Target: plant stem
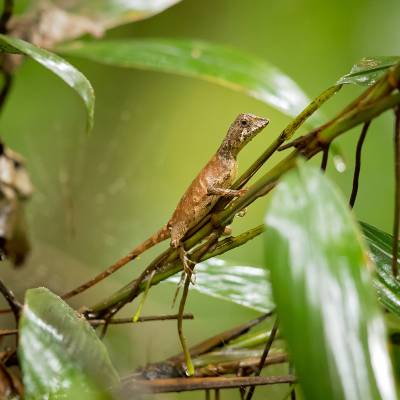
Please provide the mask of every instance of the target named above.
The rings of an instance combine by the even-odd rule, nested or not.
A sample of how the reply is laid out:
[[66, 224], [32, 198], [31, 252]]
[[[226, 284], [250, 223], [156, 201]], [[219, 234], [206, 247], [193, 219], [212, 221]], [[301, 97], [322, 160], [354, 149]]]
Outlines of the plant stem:
[[392, 274], [396, 279], [398, 275], [398, 265], [397, 263], [398, 259], [399, 237], [399, 230], [400, 208], [400, 106], [397, 106], [395, 113], [395, 125], [394, 140], [394, 144], [395, 176], [395, 192], [394, 207], [393, 230], [393, 237], [392, 260]]
[[[261, 358], [254, 376], [260, 376], [260, 374], [263, 368], [274, 340], [275, 339], [279, 324], [278, 318], [276, 318], [272, 329], [270, 335], [266, 344]], [[255, 386], [250, 386], [246, 399], [247, 400], [251, 400], [253, 396], [255, 390]]]
[[[201, 248], [195, 251], [190, 255], [191, 259], [197, 262], [200, 262], [224, 253], [234, 248], [242, 245], [260, 234], [264, 231], [264, 226], [260, 225], [235, 237], [230, 237], [225, 239], [218, 243], [215, 249], [206, 253], [200, 258], [198, 258]], [[106, 310], [110, 309], [119, 303], [129, 298], [133, 299], [143, 291], [146, 284], [147, 278], [141, 282], [139, 286], [135, 285], [141, 280], [141, 276], [124, 287], [107, 299], [100, 302], [91, 308], [92, 314], [96, 315], [104, 313]], [[146, 268], [144, 272], [149, 269], [149, 267], [157, 265], [160, 260], [165, 259], [167, 263], [163, 269], [156, 272], [151, 282], [151, 286], [156, 285], [162, 281], [175, 274], [181, 270], [181, 262], [178, 257], [174, 259], [171, 256], [176, 250], [169, 249], [161, 254], [150, 266]], [[168, 254], [172, 260], [168, 263]]]
[[212, 389], [220, 389], [237, 388], [243, 386], [255, 386], [292, 383], [296, 382], [296, 378], [290, 374], [286, 376], [248, 377], [231, 377], [227, 378], [223, 377], [202, 378], [179, 378], [167, 379], [145, 380], [139, 380], [131, 382], [127, 382], [124, 386], [127, 393], [138, 393], [139, 391], [155, 393], [181, 392], [188, 391]]
[[177, 320], [178, 334], [181, 344], [185, 359], [186, 368], [186, 372], [187, 376], [194, 376], [194, 367], [191, 358], [190, 351], [189, 351], [183, 331], [183, 319], [182, 317], [188, 294], [189, 286], [191, 282], [191, 273], [187, 273], [185, 280], [181, 301], [180, 302], [178, 314], [179, 316]]
[[323, 149], [323, 155], [320, 168], [321, 168], [321, 170], [325, 172], [326, 171], [329, 155], [329, 145]]
[[[160, 321], [175, 320], [178, 318], [178, 314], [171, 315], [163, 315], [147, 316], [139, 317], [136, 322], [131, 319], [133, 318], [120, 318], [110, 319], [107, 323], [106, 319], [89, 320], [89, 323], [93, 326], [97, 326], [106, 324], [106, 323], [115, 325], [128, 324], [146, 322]], [[185, 314], [181, 317], [184, 319], [194, 319], [193, 314]]]
[[361, 159], [362, 149], [371, 121], [367, 121], [363, 126], [359, 139], [357, 143], [356, 152], [356, 156], [353, 180], [352, 190], [349, 202], [350, 207], [353, 208], [354, 206], [358, 191], [359, 182], [359, 178], [361, 167]]
[[13, 12], [14, 2], [13, 0], [4, 0], [4, 5], [2, 14], [0, 17], [0, 33], [2, 34], [6, 34], [8, 30], [7, 29], [7, 24], [11, 17]]

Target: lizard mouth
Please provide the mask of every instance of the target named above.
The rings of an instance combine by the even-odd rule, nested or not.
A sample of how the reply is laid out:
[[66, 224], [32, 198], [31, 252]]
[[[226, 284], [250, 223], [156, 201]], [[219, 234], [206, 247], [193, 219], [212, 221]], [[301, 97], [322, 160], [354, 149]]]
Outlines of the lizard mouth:
[[257, 117], [257, 119], [255, 123], [256, 127], [256, 131], [258, 132], [260, 131], [268, 125], [270, 121], [266, 118]]

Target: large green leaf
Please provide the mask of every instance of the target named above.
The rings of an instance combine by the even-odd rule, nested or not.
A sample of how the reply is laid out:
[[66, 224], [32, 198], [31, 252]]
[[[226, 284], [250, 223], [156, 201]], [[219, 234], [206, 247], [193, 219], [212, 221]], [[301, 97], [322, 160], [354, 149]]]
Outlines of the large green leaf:
[[337, 84], [348, 84], [367, 85], [371, 85], [375, 83], [386, 71], [386, 70], [400, 61], [400, 56], [379, 56], [377, 57], [367, 57], [363, 58], [357, 63], [353, 66], [350, 72], [342, 77], [338, 80]]
[[392, 250], [393, 236], [369, 224], [361, 222], [361, 226], [370, 251], [369, 253], [376, 266], [376, 275], [373, 281], [373, 284], [376, 289], [378, 298], [385, 308], [400, 317], [400, 281], [392, 276]]
[[383, 319], [373, 293], [366, 252], [359, 232], [345, 201], [325, 176], [316, 168], [302, 163], [297, 169], [288, 173], [274, 191], [266, 217], [266, 251], [267, 263], [271, 270], [272, 287], [283, 332], [306, 399], [352, 399], [396, 399], [392, 368], [386, 345], [386, 333]]
[[[232, 302], [262, 312], [269, 312], [275, 308], [272, 298], [271, 287], [269, 281], [269, 272], [263, 268], [251, 266], [245, 266], [235, 263], [228, 262], [217, 258], [213, 258], [198, 264], [195, 269], [196, 275], [196, 284], [190, 288], [202, 293], [214, 297]], [[180, 274], [170, 277], [166, 282], [178, 283], [180, 279]]]
[[63, 398], [72, 392], [83, 392], [87, 397], [80, 398], [106, 398], [100, 394], [101, 388], [110, 387], [118, 383], [118, 376], [110, 360], [106, 349], [90, 325], [63, 301], [57, 296], [45, 288], [29, 289], [26, 295], [22, 316], [20, 320], [20, 339], [18, 352], [23, 374], [26, 398], [30, 399], [49, 398]]
[[58, 76], [69, 86], [76, 91], [83, 101], [86, 107], [88, 121], [87, 126], [88, 131], [90, 131], [93, 125], [95, 96], [94, 98], [94, 91], [89, 81], [82, 73], [69, 63], [57, 55], [46, 50], [37, 47], [25, 41], [15, 38], [0, 34], [0, 51], [10, 53], [22, 54], [30, 57]]
[[[70, 43], [58, 48], [60, 52], [115, 66], [144, 69], [167, 72], [204, 79], [245, 93], [258, 99], [274, 107], [292, 117], [297, 115], [309, 102], [306, 96], [296, 83], [274, 66], [253, 56], [228, 47], [196, 40], [178, 39], [130, 39], [126, 40], [82, 41]], [[314, 122], [319, 122], [316, 117]]]
[[51, 0], [53, 4], [72, 14], [87, 18], [100, 27], [107, 29], [123, 24], [147, 18], [159, 13], [180, 2], [182, 0], [92, 0], [70, 0], [67, 2], [64, 0]]

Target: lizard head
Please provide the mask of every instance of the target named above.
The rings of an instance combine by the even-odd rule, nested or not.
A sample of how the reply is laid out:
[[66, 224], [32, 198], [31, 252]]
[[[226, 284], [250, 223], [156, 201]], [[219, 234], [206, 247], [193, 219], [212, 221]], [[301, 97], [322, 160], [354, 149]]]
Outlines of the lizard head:
[[242, 148], [256, 136], [262, 129], [268, 125], [269, 121], [270, 120], [260, 117], [248, 113], [244, 113], [239, 115], [235, 120], [230, 127], [228, 132], [221, 146], [221, 150], [228, 152], [228, 155], [236, 156]]

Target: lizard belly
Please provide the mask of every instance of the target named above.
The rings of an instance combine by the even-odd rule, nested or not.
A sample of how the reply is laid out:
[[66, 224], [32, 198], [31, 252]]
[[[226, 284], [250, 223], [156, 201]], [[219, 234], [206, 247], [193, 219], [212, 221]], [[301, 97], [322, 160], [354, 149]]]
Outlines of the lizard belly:
[[210, 210], [215, 204], [220, 196], [212, 195], [208, 195], [208, 188], [212, 187], [227, 188], [231, 185], [236, 174], [236, 160], [226, 160], [222, 161], [213, 157], [206, 166], [194, 180], [181, 199], [168, 224], [171, 234], [171, 246], [177, 247], [187, 231], [197, 224]]

